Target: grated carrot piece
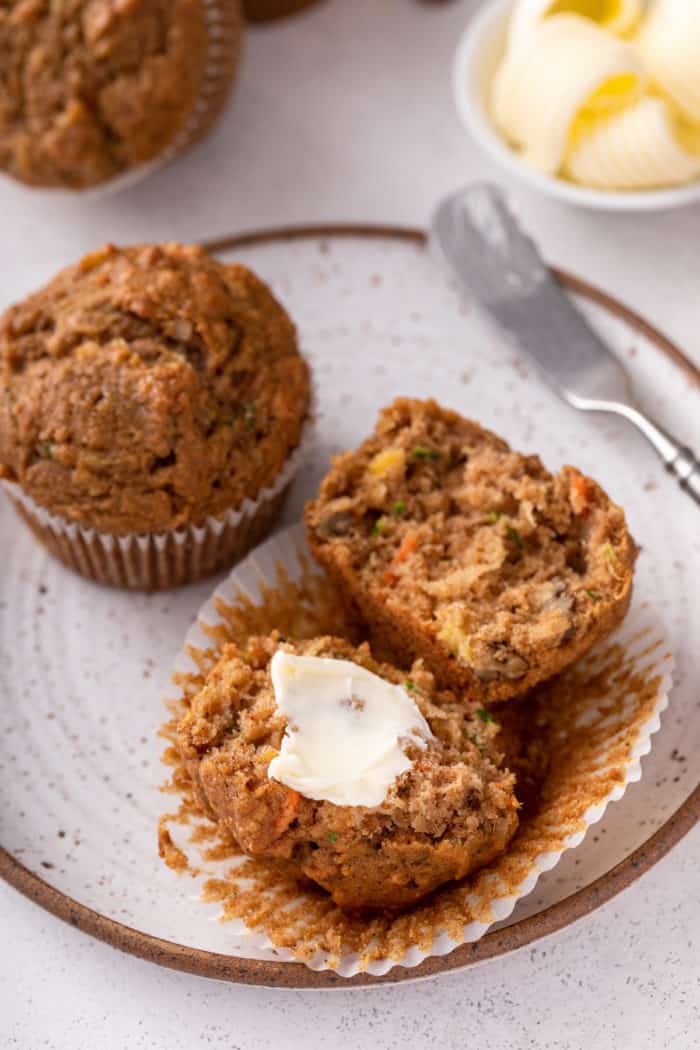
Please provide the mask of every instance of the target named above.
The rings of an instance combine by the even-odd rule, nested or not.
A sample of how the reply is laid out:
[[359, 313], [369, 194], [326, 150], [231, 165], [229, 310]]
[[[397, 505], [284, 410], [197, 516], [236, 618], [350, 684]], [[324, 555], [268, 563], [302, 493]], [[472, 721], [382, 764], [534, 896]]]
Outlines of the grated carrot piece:
[[300, 794], [296, 791], [288, 788], [285, 798], [279, 813], [274, 822], [274, 830], [279, 836], [287, 829], [296, 815], [299, 807], [300, 799]]
[[417, 534], [413, 532], [409, 532], [404, 538], [399, 548], [393, 557], [389, 567], [383, 572], [383, 581], [388, 586], [394, 586], [398, 578], [391, 568], [400, 564], [406, 561], [411, 555], [417, 551], [419, 545]]
[[590, 495], [589, 487], [586, 479], [581, 474], [574, 474], [571, 479], [572, 499], [572, 505], [575, 512], [584, 515], [588, 513], [589, 508], [588, 506]]
[[418, 539], [417, 534], [411, 532], [405, 536], [398, 550], [392, 560], [392, 564], [399, 564], [407, 560], [418, 548]]

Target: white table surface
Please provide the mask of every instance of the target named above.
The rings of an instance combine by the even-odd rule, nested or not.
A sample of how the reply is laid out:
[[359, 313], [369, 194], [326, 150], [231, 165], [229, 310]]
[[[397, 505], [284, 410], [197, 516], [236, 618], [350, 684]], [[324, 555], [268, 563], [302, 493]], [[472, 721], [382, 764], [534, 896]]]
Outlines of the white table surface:
[[[477, 969], [403, 987], [321, 993], [273, 991], [224, 985], [166, 971], [115, 951], [67, 927], [0, 882], [0, 1047], [176, 1050], [210, 1045], [234, 1048], [399, 1047], [555, 1048], [689, 1050], [700, 1045], [700, 829], [695, 830], [649, 873], [606, 906], [553, 938]], [[452, 110], [449, 70], [456, 39], [475, 4], [465, 0], [421, 5], [417, 0], [328, 0], [302, 17], [249, 32], [245, 64], [235, 98], [215, 134], [196, 151], [127, 192], [95, 200], [32, 192], [3, 181], [0, 187], [2, 254], [1, 307], [41, 283], [62, 265], [104, 241], [199, 239], [266, 225], [335, 219], [424, 224], [437, 195], [473, 178], [502, 176], [470, 145]], [[594, 282], [646, 315], [699, 362], [700, 207], [658, 215], [617, 216], [570, 210], [512, 186], [514, 198], [550, 260]]]

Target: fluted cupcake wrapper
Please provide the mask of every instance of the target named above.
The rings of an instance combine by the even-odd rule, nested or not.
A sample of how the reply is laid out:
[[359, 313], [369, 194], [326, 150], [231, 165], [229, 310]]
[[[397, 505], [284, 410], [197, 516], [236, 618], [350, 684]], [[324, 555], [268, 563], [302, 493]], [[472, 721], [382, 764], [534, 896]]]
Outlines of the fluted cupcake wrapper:
[[140, 591], [159, 591], [190, 583], [233, 565], [268, 534], [280, 514], [291, 482], [306, 458], [313, 439], [313, 423], [311, 418], [305, 425], [299, 445], [290, 455], [272, 485], [260, 491], [254, 500], [248, 499], [222, 516], [206, 518], [202, 524], [150, 534], [129, 534], [117, 536], [81, 526], [49, 512], [40, 506], [15, 483], [4, 480], [0, 482], [19, 514], [46, 548], [65, 565], [94, 582]]
[[162, 162], [165, 163], [204, 137], [226, 104], [240, 57], [243, 18], [238, 0], [203, 0], [209, 40], [207, 54], [207, 62], [200, 90], [200, 96], [185, 125], [171, 147], [164, 153]]

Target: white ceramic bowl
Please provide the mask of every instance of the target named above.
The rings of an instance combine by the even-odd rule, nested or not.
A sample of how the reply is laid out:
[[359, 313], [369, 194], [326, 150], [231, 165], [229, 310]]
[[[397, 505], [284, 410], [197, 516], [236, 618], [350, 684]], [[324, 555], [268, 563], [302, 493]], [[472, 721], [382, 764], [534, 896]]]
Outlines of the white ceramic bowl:
[[489, 113], [489, 92], [495, 71], [504, 51], [506, 31], [512, 0], [488, 0], [466, 28], [458, 46], [453, 67], [453, 91], [458, 112], [466, 128], [483, 151], [505, 170], [531, 187], [550, 197], [588, 208], [621, 211], [647, 211], [668, 209], [700, 201], [700, 180], [679, 187], [641, 191], [604, 191], [588, 188], [540, 173], [528, 165], [504, 141], [494, 126]]

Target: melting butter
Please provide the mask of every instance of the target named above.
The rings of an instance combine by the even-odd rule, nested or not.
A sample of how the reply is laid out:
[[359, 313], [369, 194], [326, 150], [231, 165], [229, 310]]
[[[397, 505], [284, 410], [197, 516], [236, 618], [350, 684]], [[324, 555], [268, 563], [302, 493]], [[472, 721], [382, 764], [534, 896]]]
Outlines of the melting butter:
[[288, 723], [279, 754], [269, 763], [269, 776], [311, 799], [325, 800], [337, 805], [373, 807], [381, 804], [394, 780], [413, 766], [404, 749], [409, 742], [423, 750], [432, 735], [430, 728], [406, 689], [385, 680], [351, 661], [298, 655], [278, 650], [271, 661], [271, 675], [277, 706], [286, 715]]

